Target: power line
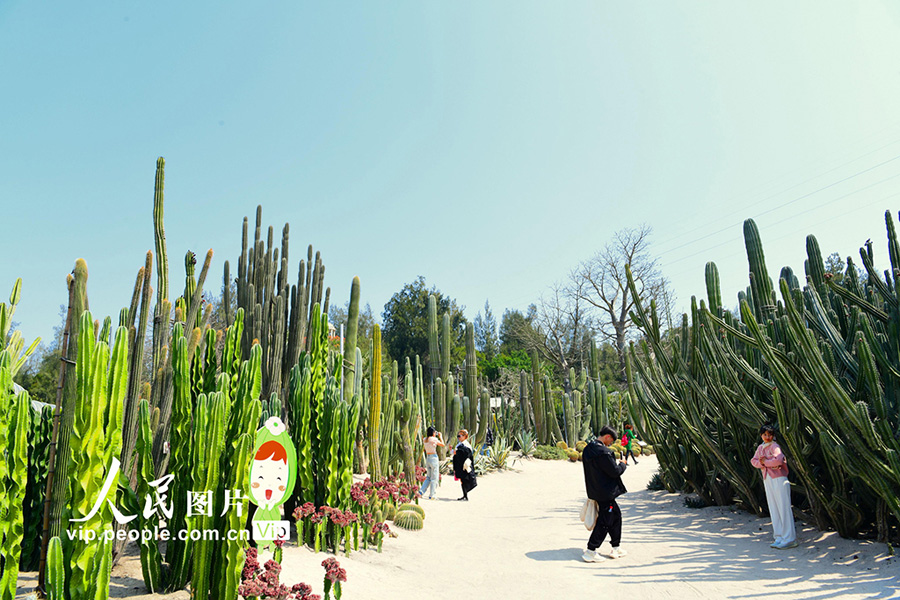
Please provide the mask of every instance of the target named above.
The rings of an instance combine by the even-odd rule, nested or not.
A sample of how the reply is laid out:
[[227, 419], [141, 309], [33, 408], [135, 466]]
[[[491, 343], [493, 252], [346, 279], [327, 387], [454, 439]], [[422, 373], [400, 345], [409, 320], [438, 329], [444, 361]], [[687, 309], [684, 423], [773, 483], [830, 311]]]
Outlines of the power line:
[[[752, 217], [757, 218], [788, 206], [811, 196], [857, 177], [894, 161], [900, 159], [900, 153], [893, 157], [878, 164], [867, 168], [814, 190], [778, 206], [766, 210]], [[733, 223], [701, 237], [692, 239], [681, 244], [667, 251], [672, 252], [716, 235], [743, 223], [743, 220]], [[872, 185], [877, 185], [900, 175], [899, 173], [880, 181]], [[861, 189], [867, 189], [871, 185]], [[684, 258], [696, 255], [694, 254]]]
[[[869, 156], [898, 143], [900, 139], [896, 139], [877, 148], [864, 153], [852, 159], [835, 166], [828, 170], [813, 176], [763, 198], [739, 210], [718, 217], [712, 220], [698, 226], [687, 232], [678, 234], [660, 241], [657, 245], [664, 245], [672, 241], [682, 239], [685, 235], [708, 228], [712, 224], [739, 213], [747, 208], [757, 206], [780, 195], [826, 175]], [[736, 201], [737, 197], [731, 200]]]

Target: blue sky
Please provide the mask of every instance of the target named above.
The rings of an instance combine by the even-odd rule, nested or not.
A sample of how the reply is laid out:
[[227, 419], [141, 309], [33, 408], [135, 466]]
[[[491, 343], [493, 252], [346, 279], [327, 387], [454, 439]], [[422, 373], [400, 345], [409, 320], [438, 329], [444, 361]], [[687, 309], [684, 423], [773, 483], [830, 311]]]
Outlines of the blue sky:
[[900, 5], [874, 2], [442, 2], [96, 2], [84, 3], [0, 2], [0, 192], [4, 229], [0, 239], [0, 294], [4, 298], [18, 275], [25, 281], [17, 319], [27, 339], [50, 336], [65, 298], [65, 277], [79, 256], [88, 261], [90, 303], [95, 315], [115, 314], [129, 302], [134, 277], [153, 241], [151, 216], [155, 159], [166, 157], [166, 226], [173, 293], [181, 288], [184, 252], [216, 251], [208, 287], [220, 287], [223, 260], [238, 257], [242, 219], [262, 204], [265, 224], [291, 223], [292, 271], [310, 243], [323, 254], [334, 301], [344, 303], [354, 274], [362, 279], [362, 298], [377, 314], [392, 294], [420, 274], [464, 305], [472, 319], [488, 298], [498, 318], [504, 308], [526, 308], [552, 283], [599, 249], [617, 229], [646, 223], [654, 228], [653, 246], [682, 306], [704, 292], [703, 269], [707, 260], [718, 262], [726, 302], [747, 284], [741, 222], [756, 217], [772, 274], [787, 263], [802, 274], [806, 234], [815, 232], [824, 251], [857, 256], [859, 245], [871, 237], [885, 268], [884, 211], [900, 209]]

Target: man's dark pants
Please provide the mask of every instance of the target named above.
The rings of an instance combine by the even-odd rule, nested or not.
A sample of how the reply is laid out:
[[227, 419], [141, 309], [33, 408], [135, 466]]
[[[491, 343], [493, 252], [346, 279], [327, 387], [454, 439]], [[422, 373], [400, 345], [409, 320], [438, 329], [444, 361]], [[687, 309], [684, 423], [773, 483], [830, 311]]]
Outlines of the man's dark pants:
[[614, 500], [609, 503], [598, 503], [598, 513], [596, 522], [590, 536], [587, 546], [589, 550], [596, 550], [603, 542], [607, 534], [609, 534], [611, 545], [616, 548], [620, 545], [622, 528], [622, 518], [620, 508]]

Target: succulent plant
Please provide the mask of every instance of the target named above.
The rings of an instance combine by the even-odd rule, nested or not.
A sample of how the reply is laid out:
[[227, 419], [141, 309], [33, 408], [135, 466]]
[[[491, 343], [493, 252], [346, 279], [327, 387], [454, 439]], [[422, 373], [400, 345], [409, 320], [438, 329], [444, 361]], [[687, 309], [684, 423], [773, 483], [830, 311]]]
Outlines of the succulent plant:
[[424, 524], [424, 519], [422, 515], [415, 511], [411, 510], [403, 510], [397, 512], [393, 518], [393, 522], [399, 527], [410, 530], [419, 530], [423, 528]]

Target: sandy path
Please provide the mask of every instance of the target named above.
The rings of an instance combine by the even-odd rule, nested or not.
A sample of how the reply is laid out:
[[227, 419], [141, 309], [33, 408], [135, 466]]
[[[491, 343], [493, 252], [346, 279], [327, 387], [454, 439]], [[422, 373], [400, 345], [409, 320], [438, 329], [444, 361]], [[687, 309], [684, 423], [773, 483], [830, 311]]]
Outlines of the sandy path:
[[[607, 598], [754, 598], [774, 594], [787, 598], [842, 599], [900, 597], [900, 559], [888, 557], [885, 544], [844, 540], [832, 533], [823, 534], [805, 526], [799, 529], [801, 548], [784, 551], [769, 549], [770, 527], [768, 520], [717, 506], [696, 511], [684, 507], [681, 496], [645, 490], [646, 482], [656, 469], [655, 458], [644, 458], [624, 474], [629, 493], [620, 500], [625, 521], [622, 547], [630, 551], [628, 557], [589, 565], [579, 560], [589, 534], [577, 518], [584, 497], [581, 465], [558, 461], [518, 461], [512, 471], [482, 476], [468, 503], [458, 501], [459, 485], [446, 475], [437, 501], [421, 501], [427, 515], [424, 529], [416, 533], [397, 529], [398, 538], [384, 540], [384, 552], [362, 551], [338, 559], [349, 574], [342, 598], [376, 600], [419, 597], [437, 600], [457, 600], [462, 597], [512, 599], [572, 598], [599, 591]], [[327, 555], [292, 546], [285, 552], [283, 580], [290, 584], [304, 580], [321, 594], [323, 570], [319, 564]], [[114, 584], [120, 597], [140, 594], [140, 569], [132, 558], [117, 568], [118, 579]]]

